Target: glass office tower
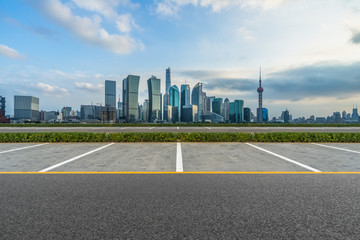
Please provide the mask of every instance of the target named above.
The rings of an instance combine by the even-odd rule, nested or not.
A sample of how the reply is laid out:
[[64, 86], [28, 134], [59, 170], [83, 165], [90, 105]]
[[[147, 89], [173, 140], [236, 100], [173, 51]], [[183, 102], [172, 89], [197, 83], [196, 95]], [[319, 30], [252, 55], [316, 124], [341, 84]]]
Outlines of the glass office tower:
[[192, 91], [191, 102], [192, 100], [192, 105], [196, 105], [198, 108], [198, 119], [193, 120], [196, 122], [201, 121], [202, 121], [203, 111], [203, 96], [202, 87], [202, 83], [198, 82], [194, 87]]
[[[181, 121], [184, 122], [185, 122], [185, 119], [183, 116], [183, 107], [187, 105], [190, 105], [190, 86], [186, 84], [182, 84], [184, 85], [181, 85], [181, 94], [180, 109]], [[188, 119], [188, 118], [186, 119], [187, 121]]]
[[179, 117], [179, 108], [180, 104], [179, 97], [179, 90], [177, 86], [175, 85], [174, 85], [170, 87], [169, 92], [169, 106], [173, 107], [172, 108], [171, 114], [171, 118], [172, 122], [178, 122], [180, 118]]
[[107, 107], [111, 107], [116, 108], [116, 81], [109, 80], [105, 80], [105, 106]]
[[127, 122], [135, 122], [139, 120], [138, 96], [139, 87], [139, 83], [140, 77], [138, 76], [132, 75], [128, 75], [128, 77], [127, 78], [123, 80], [123, 93], [124, 111], [125, 117]]
[[147, 122], [152, 122], [156, 120], [161, 120], [161, 98], [160, 87], [161, 83], [160, 79], [157, 78], [153, 76], [151, 78], [147, 80], [148, 88], [148, 94], [149, 98], [148, 111]]

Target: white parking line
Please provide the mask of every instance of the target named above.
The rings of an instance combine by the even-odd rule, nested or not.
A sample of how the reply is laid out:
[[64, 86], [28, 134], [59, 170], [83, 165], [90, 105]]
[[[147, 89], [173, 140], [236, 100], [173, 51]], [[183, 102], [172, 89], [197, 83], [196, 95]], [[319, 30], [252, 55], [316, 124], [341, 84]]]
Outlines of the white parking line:
[[154, 127], [150, 127], [149, 130], [156, 128]]
[[314, 172], [322, 172], [319, 170], [306, 165], [293, 160], [288, 158], [272, 152], [267, 150], [254, 145], [249, 143], [245, 143], [248, 145], [255, 148], [265, 152], [282, 159], [284, 160], [292, 163]]
[[183, 172], [183, 163], [182, 156], [181, 143], [177, 143], [177, 148], [176, 163], [176, 172]]
[[44, 144], [39, 144], [25, 147], [13, 149], [12, 150], [8, 150], [0, 152], [0, 154], [11, 152], [25, 149], [32, 148], [45, 145], [50, 143], [42, 143]]
[[46, 172], [53, 169], [68, 163], [76, 160], [93, 153], [108, 147], [114, 144], [115, 143], [111, 143], [107, 145], [106, 145], [91, 151], [78, 156], [62, 162], [49, 167], [41, 170], [38, 172]]
[[206, 127], [206, 129], [211, 130], [211, 128], [210, 127]]
[[179, 129], [179, 127], [176, 128]]
[[314, 143], [311, 144], [324, 147], [340, 150], [350, 152], [360, 154], [360, 152], [358, 151], [351, 150], [342, 148], [335, 147], [331, 146], [325, 145]]

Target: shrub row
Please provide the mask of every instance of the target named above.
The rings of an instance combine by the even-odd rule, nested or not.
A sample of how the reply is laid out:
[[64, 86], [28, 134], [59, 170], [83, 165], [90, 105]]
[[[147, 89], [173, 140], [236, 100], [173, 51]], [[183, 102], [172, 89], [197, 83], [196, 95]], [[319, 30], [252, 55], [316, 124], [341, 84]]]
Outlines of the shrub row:
[[131, 123], [101, 124], [92, 124], [70, 123], [26, 123], [24, 124], [19, 123], [15, 124], [0, 124], [0, 127], [125, 127], [123, 126], [130, 127], [174, 127], [178, 126], [183, 127], [199, 127], [203, 126], [210, 127], [208, 126], [217, 127], [360, 127], [360, 124], [355, 124], [357, 123], [351, 124], [303, 124], [281, 123], [177, 123], [173, 124], [169, 123], [158, 124], [146, 123]]
[[279, 132], [273, 133], [201, 133], [121, 133], [84, 133], [80, 132], [66, 133], [53, 132], [55, 133], [0, 133], [0, 142], [4, 143], [7, 142], [360, 142], [360, 133], [283, 133]]

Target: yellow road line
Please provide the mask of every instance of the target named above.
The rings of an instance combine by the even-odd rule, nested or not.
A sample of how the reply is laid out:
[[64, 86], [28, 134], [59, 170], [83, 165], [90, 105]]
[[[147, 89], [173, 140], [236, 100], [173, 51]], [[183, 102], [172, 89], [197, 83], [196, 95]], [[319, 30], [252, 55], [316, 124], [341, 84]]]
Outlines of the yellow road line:
[[214, 171], [208, 172], [144, 172], [118, 171], [120, 172], [113, 171], [115, 172], [0, 172], [0, 174], [261, 174], [313, 174], [360, 174], [360, 172], [255, 172], [238, 172], [234, 171], [224, 172], [220, 171], [218, 172]]

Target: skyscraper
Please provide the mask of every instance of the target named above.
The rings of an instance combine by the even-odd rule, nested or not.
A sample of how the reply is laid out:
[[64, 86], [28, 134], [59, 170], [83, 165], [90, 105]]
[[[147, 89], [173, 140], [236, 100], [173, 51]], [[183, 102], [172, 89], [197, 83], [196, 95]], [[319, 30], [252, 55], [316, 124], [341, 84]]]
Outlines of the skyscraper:
[[161, 80], [153, 76], [151, 78], [147, 80], [148, 87], [148, 91], [149, 101], [147, 112], [148, 111], [147, 121], [149, 122], [153, 122], [155, 120], [161, 120], [161, 97], [160, 88]]
[[172, 107], [172, 112], [171, 116], [172, 122], [178, 122], [180, 118], [179, 113], [180, 113], [179, 110], [180, 105], [179, 96], [179, 90], [177, 86], [175, 85], [174, 85], [170, 87], [169, 92], [169, 103], [168, 105]]
[[14, 119], [17, 120], [25, 120], [38, 121], [40, 120], [39, 105], [39, 98], [30, 96], [14, 96]]
[[215, 98], [213, 102], [212, 103], [212, 110], [214, 111], [211, 111], [219, 115], [222, 115], [222, 111], [223, 99], [221, 98]]
[[181, 85], [181, 94], [180, 109], [181, 121], [184, 122], [185, 122], [185, 118], [183, 116], [183, 107], [186, 105], [190, 105], [190, 86], [186, 84], [182, 84], [184, 85]]
[[128, 75], [126, 79], [123, 80], [123, 93], [124, 111], [127, 123], [128, 122], [135, 122], [139, 120], [138, 98], [139, 84], [140, 76], [130, 75]]
[[5, 116], [6, 114], [5, 110], [6, 112], [6, 102], [5, 97], [0, 96], [0, 110], [1, 110], [3, 115]]
[[203, 98], [202, 85], [201, 81], [194, 86], [194, 87], [192, 91], [191, 102], [192, 100], [192, 105], [197, 105], [198, 109], [198, 119], [194, 119], [195, 122], [202, 121], [203, 111]]
[[166, 68], [166, 78], [165, 89], [165, 93], [163, 97], [163, 108], [164, 120], [169, 120], [167, 119], [168, 115], [167, 110], [169, 103], [169, 90], [171, 86], [171, 71], [170, 66], [167, 70]]
[[227, 122], [229, 121], [229, 102], [230, 102], [228, 98], [227, 98], [224, 100], [222, 112], [222, 116], [224, 117], [224, 121]]
[[230, 122], [235, 123], [243, 122], [244, 120], [244, 101], [242, 100], [235, 100], [234, 102], [230, 102], [229, 105], [229, 118]]
[[105, 106], [107, 107], [111, 107], [116, 108], [116, 81], [109, 80], [105, 80]]

